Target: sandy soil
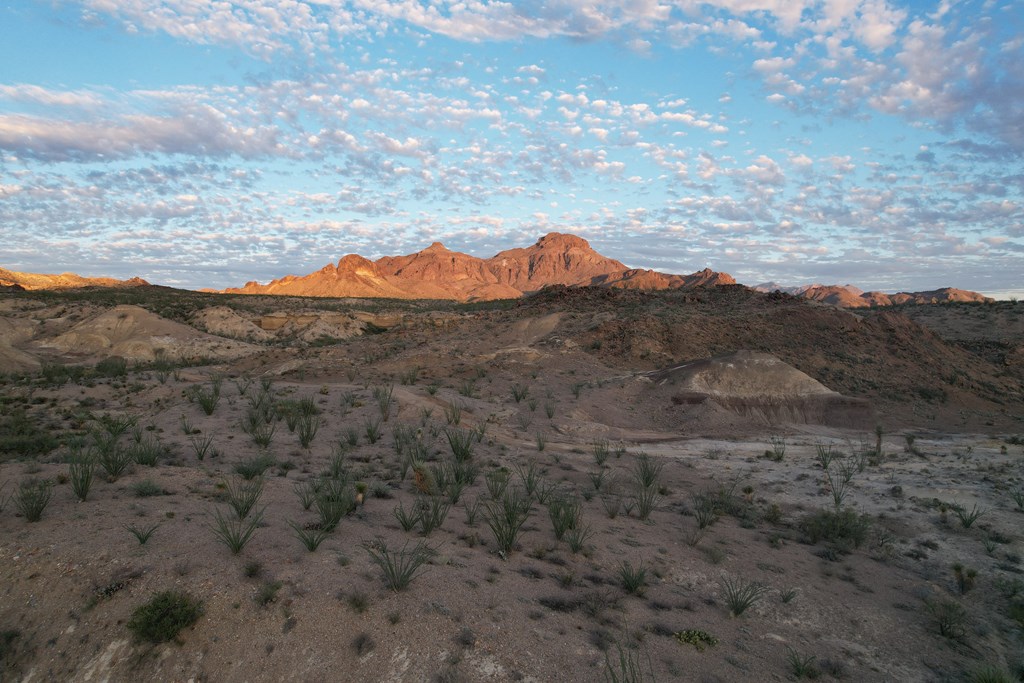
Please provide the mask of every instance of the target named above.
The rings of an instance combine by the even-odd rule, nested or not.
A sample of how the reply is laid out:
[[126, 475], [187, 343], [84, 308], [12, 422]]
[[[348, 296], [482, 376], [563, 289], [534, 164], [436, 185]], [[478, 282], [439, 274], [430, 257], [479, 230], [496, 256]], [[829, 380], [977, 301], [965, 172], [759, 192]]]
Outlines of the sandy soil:
[[[541, 313], [507, 326], [456, 317], [419, 327], [407, 321], [400, 345], [385, 333], [321, 347], [277, 345], [213, 365], [132, 370], [125, 376], [48, 385], [40, 376], [8, 377], [2, 389], [4, 416], [20, 410], [64, 439], [101, 430], [101, 416], [131, 417], [140, 439], [158, 441], [163, 453], [154, 467], [136, 464], [114, 481], [100, 471], [84, 503], [72, 493], [65, 445], [38, 457], [1, 456], [2, 500], [28, 479], [53, 481], [53, 497], [38, 523], [26, 521], [12, 498], [0, 514], [0, 680], [367, 681], [600, 681], [625, 658], [647, 680], [718, 681], [794, 680], [803, 659], [826, 681], [961, 681], [988, 665], [1018, 676], [1024, 663], [1020, 600], [1024, 590], [1024, 512], [1012, 496], [1024, 484], [1024, 447], [1000, 434], [887, 425], [878, 455], [873, 431], [803, 423], [773, 424], [718, 407], [673, 404], [670, 389], [642, 379], [648, 368], [606, 364], [581, 350], [586, 340], [569, 332], [572, 316]], [[453, 460], [445, 430], [477, 431], [472, 460], [480, 472], [429, 536], [401, 529], [394, 509], [412, 509], [419, 495], [413, 471], [402, 477], [401, 425], [419, 440], [427, 467]], [[301, 505], [296, 489], [326, 475], [339, 462], [350, 480], [367, 484], [366, 499], [309, 553], [288, 522], [314, 529], [319, 516]], [[258, 505], [263, 520], [237, 556], [214, 537], [215, 511], [228, 512], [224, 485], [242, 482], [236, 468], [264, 455], [270, 459]], [[524, 530], [510, 553], [500, 553], [483, 511], [491, 501], [486, 475], [505, 468], [511, 487], [523, 487], [532, 466], [540, 480]], [[137, 643], [126, 625], [134, 611], [159, 591], [185, 591], [203, 602], [203, 615], [168, 644]], [[319, 430], [307, 449], [281, 418], [268, 448], [258, 447], [241, 426], [263, 380], [278, 404], [307, 398], [318, 408]], [[830, 445], [837, 454], [828, 471], [835, 482], [840, 462], [849, 467], [849, 487], [840, 507], [871, 522], [859, 547], [810, 541], [803, 521], [835, 504], [818, 452]], [[365, 546], [380, 538], [392, 549], [429, 546], [432, 557], [404, 591], [389, 590]], [[549, 486], [579, 502], [590, 536], [578, 553], [556, 538], [543, 493]], [[653, 489], [658, 505], [641, 520], [634, 479], [644, 457], [661, 468]], [[943, 636], [928, 606], [950, 603], [964, 610], [953, 637]], [[740, 615], [730, 614], [728, 585], [759, 585], [759, 599]], [[220, 399], [210, 416], [188, 398], [196, 387], [208, 389], [220, 377]], [[645, 587], [633, 595], [622, 585], [623, 564], [646, 569]], [[698, 529], [701, 499], [716, 500], [714, 523]], [[376, 394], [389, 386], [395, 400], [384, 422]], [[700, 649], [678, 635], [698, 630], [715, 640]], [[143, 546], [127, 528], [158, 527]], [[957, 516], [976, 507], [984, 513], [968, 529]], [[381, 437], [369, 444], [365, 425], [379, 420]], [[958, 582], [954, 565], [976, 572], [966, 586]], [[129, 449], [136, 438], [129, 429], [117, 443]], [[200, 460], [195, 446], [210, 438], [210, 451]], [[481, 507], [471, 525], [466, 509], [478, 501]]]

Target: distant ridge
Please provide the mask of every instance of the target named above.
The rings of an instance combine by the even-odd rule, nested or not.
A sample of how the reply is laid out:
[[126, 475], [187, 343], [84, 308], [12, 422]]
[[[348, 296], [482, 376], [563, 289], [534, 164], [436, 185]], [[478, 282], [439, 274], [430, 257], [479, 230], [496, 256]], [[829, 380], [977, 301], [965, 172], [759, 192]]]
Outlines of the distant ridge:
[[816, 284], [793, 287], [785, 287], [773, 282], [756, 285], [753, 289], [757, 291], [766, 292], [778, 291], [845, 308], [857, 308], [906, 304], [928, 304], [958, 302], [969, 302], [990, 303], [995, 300], [976, 292], [947, 287], [934, 290], [888, 294], [877, 291], [865, 292], [851, 285], [826, 285]]
[[13, 291], [20, 290], [41, 290], [77, 288], [94, 286], [99, 287], [124, 287], [149, 286], [148, 282], [138, 277], [134, 277], [127, 280], [119, 280], [112, 278], [101, 277], [95, 278], [85, 277], [72, 273], [64, 273], [60, 275], [24, 273], [0, 268], [0, 287]]
[[410, 299], [442, 299], [462, 301], [517, 298], [551, 285], [592, 286], [656, 290], [735, 284], [735, 280], [727, 274], [706, 270], [690, 275], [668, 275], [650, 270], [632, 269], [595, 251], [586, 240], [575, 235], [548, 233], [528, 248], [512, 248], [485, 259], [449, 250], [439, 242], [411, 255], [383, 257], [374, 262], [357, 255], [344, 256], [336, 265], [329, 265], [305, 276], [286, 276], [263, 285], [252, 281], [240, 288], [228, 288], [223, 293], [345, 297], [384, 297]]

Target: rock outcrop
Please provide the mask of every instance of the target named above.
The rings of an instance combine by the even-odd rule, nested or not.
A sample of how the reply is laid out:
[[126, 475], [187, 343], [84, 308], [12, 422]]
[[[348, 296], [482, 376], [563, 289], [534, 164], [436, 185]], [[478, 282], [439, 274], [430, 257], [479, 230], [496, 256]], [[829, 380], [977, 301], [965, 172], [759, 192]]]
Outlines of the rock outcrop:
[[284, 294], [301, 296], [364, 297], [469, 301], [519, 298], [553, 285], [578, 286], [598, 286], [633, 289], [661, 290], [736, 283], [731, 276], [706, 269], [691, 275], [670, 275], [650, 270], [630, 269], [620, 262], [603, 256], [593, 249], [585, 239], [573, 235], [551, 233], [542, 237], [531, 247], [505, 250], [486, 260], [450, 250], [438, 241], [421, 251], [405, 256], [387, 256], [372, 262], [358, 255], [344, 256], [337, 266], [329, 265], [306, 276], [287, 276], [263, 285], [251, 282], [240, 288], [228, 288], [224, 293], [261, 294]]

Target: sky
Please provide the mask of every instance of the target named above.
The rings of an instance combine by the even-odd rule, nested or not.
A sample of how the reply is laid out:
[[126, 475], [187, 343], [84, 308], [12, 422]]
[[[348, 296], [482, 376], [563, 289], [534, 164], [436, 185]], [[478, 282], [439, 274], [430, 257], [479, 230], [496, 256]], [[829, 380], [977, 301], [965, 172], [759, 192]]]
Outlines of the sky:
[[39, 0], [0, 0], [0, 267], [18, 271], [144, 278], [153, 283], [185, 288], [222, 287], [311, 272], [352, 252], [371, 258], [416, 252], [434, 242], [484, 258], [555, 231], [578, 234], [603, 254], [635, 267], [685, 274], [709, 267], [747, 284], [853, 284], [865, 290], [910, 291], [952, 286], [1002, 297], [1024, 296], [1024, 1], [907, 2], [880, 0], [504, 0]]

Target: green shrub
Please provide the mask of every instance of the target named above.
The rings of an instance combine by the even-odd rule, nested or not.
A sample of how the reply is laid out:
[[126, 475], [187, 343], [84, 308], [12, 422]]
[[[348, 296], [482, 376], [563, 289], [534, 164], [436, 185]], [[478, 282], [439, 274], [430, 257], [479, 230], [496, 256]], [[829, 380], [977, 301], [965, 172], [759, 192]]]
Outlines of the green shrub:
[[127, 362], [125, 358], [118, 356], [112, 356], [98, 362], [95, 366], [95, 370], [98, 376], [111, 378], [118, 377], [124, 377], [127, 373]]
[[531, 499], [518, 486], [506, 490], [500, 499], [491, 501], [485, 504], [484, 517], [495, 538], [499, 553], [505, 556], [512, 552], [517, 542], [521, 530], [531, 512]]
[[407, 543], [399, 550], [390, 550], [383, 540], [379, 538], [372, 542], [364, 543], [364, 548], [368, 553], [372, 561], [380, 567], [383, 572], [386, 585], [392, 590], [397, 592], [407, 588], [412, 579], [425, 568], [423, 566], [435, 553], [421, 541], [410, 550]]
[[53, 484], [47, 480], [28, 479], [23, 481], [13, 495], [15, 505], [27, 522], [38, 522], [41, 518], [43, 512], [51, 499]]
[[871, 526], [870, 518], [866, 515], [859, 515], [851, 509], [844, 509], [839, 511], [825, 510], [807, 515], [800, 523], [800, 528], [812, 544], [824, 541], [839, 552], [849, 552], [863, 544], [866, 539]]
[[181, 630], [195, 623], [202, 614], [203, 610], [201, 601], [184, 593], [173, 591], [167, 591], [156, 594], [151, 600], [135, 609], [127, 623], [127, 627], [132, 633], [137, 642], [161, 643], [174, 639]]
[[732, 616], [738, 616], [762, 599], [768, 588], [757, 582], [746, 582], [739, 579], [735, 580], [725, 577], [722, 584], [723, 596]]
[[43, 429], [20, 408], [16, 408], [8, 415], [0, 417], [0, 456], [13, 457], [30, 457], [44, 455], [48, 453], [58, 446], [58, 441], [50, 431]]

